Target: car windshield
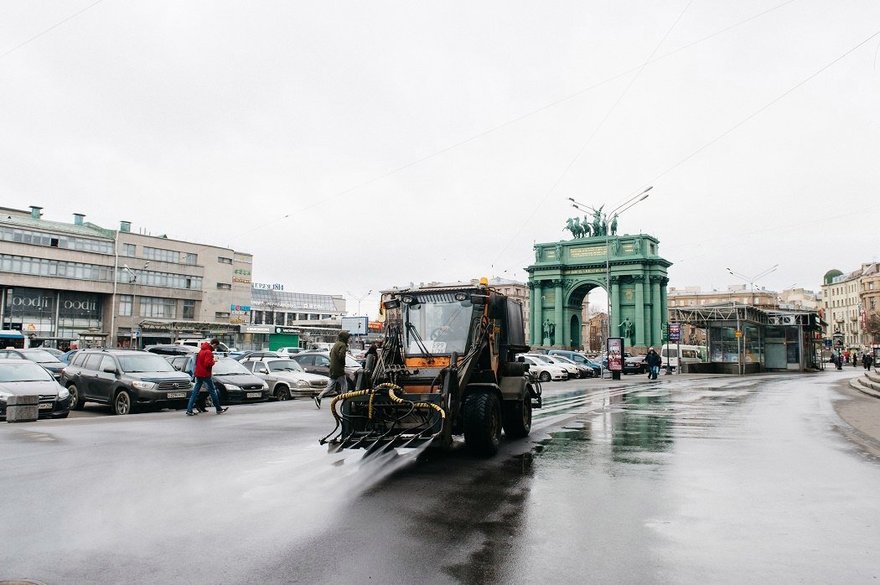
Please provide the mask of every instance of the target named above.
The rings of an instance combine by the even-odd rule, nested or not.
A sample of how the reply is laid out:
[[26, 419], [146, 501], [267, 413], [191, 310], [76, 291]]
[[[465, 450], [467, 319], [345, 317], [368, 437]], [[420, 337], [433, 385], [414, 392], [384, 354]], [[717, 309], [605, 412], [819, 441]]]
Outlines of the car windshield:
[[222, 375], [250, 374], [250, 371], [239, 362], [231, 358], [222, 358], [213, 366], [212, 373], [214, 376]]
[[26, 382], [35, 381], [51, 381], [54, 379], [50, 373], [36, 363], [22, 359], [20, 362], [4, 363], [0, 368], [0, 383]]
[[270, 372], [280, 372], [285, 371], [304, 372], [303, 368], [296, 362], [292, 360], [274, 360], [267, 363]]
[[453, 352], [464, 353], [467, 344], [473, 305], [469, 298], [461, 301], [456, 300], [454, 293], [425, 293], [406, 306], [405, 312], [406, 342], [407, 353], [412, 354], [449, 354]]
[[29, 360], [39, 363], [58, 363], [59, 361], [55, 356], [43, 349], [32, 349], [24, 351], [24, 353]]
[[543, 363], [551, 364], [553, 363], [552, 359], [546, 356], [542, 355], [534, 355], [533, 358], [540, 362], [545, 362]]
[[157, 354], [147, 353], [137, 354], [119, 355], [118, 357], [122, 370], [129, 373], [148, 372], [175, 372], [174, 368], [167, 361]]
[[554, 358], [553, 359], [564, 364], [573, 365], [577, 365], [572, 361], [565, 357], [561, 356], [554, 356]]

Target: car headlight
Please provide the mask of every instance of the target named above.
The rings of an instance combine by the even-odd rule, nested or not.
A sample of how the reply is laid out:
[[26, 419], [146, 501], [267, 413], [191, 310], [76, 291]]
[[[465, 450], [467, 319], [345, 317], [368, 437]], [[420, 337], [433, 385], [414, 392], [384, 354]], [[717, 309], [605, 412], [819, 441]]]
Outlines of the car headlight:
[[268, 390], [269, 388], [268, 384], [264, 381], [262, 386], [262, 390]]
[[70, 395], [70, 394], [67, 388], [62, 387], [59, 391], [58, 394], [57, 399], [60, 400], [66, 400]]
[[310, 386], [309, 382], [305, 380], [297, 380], [295, 383], [296, 387], [301, 388], [306, 388]]
[[152, 382], [140, 381], [132, 381], [132, 385], [135, 389], [142, 390], [151, 390], [156, 387], [156, 383]]
[[237, 391], [241, 390], [241, 387], [237, 385], [226, 383], [225, 385], [228, 391], [229, 390], [233, 390]]

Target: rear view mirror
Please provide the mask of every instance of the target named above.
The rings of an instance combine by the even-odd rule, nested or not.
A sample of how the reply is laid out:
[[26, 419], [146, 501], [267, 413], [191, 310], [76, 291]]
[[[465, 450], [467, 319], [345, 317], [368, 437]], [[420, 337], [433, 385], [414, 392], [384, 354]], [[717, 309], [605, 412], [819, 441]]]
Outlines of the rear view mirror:
[[112, 367], [104, 367], [102, 371], [106, 373], [115, 374], [117, 373], [116, 369]]

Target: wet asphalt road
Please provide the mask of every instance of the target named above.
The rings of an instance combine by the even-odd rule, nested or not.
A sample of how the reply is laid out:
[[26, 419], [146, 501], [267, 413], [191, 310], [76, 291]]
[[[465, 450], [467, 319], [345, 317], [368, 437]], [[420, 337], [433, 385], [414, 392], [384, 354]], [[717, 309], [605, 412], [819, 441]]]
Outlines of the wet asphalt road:
[[305, 400], [233, 407], [227, 415], [186, 418], [180, 411], [113, 417], [94, 411], [65, 420], [0, 426], [0, 494], [4, 495], [0, 539], [0, 579], [31, 578], [47, 584], [102, 583], [874, 583], [880, 581], [880, 463], [843, 437], [833, 404], [843, 399], [834, 386], [855, 373], [828, 371], [819, 374], [748, 377], [663, 376], [657, 383], [626, 375], [621, 383], [592, 380], [545, 384], [546, 407], [537, 413], [531, 438], [504, 443], [501, 454], [490, 460], [473, 459], [462, 449], [416, 461], [414, 454], [362, 462], [359, 451], [329, 455], [316, 439], [331, 430], [330, 415]]

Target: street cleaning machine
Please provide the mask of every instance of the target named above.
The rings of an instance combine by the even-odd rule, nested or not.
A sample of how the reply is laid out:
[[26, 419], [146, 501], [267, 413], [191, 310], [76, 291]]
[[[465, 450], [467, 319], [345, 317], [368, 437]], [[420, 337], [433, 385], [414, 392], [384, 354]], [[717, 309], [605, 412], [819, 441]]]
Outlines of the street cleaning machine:
[[477, 456], [492, 456], [499, 450], [502, 430], [507, 438], [524, 438], [531, 430], [533, 408], [542, 407], [541, 384], [528, 372], [528, 364], [516, 360], [516, 355], [530, 350], [524, 340], [522, 304], [489, 287], [485, 277], [479, 284], [424, 286], [383, 292], [382, 305], [385, 315], [384, 336], [378, 356], [369, 355], [362, 373], [358, 375], [355, 389], [335, 397], [330, 405], [337, 427], [319, 441], [337, 449], [365, 449], [367, 454], [423, 446], [450, 448], [455, 437], [463, 435], [465, 446]]

